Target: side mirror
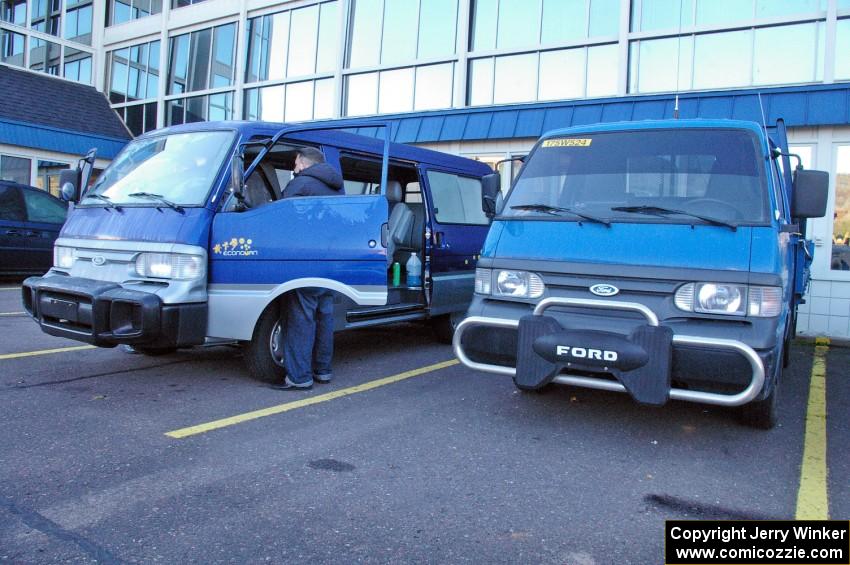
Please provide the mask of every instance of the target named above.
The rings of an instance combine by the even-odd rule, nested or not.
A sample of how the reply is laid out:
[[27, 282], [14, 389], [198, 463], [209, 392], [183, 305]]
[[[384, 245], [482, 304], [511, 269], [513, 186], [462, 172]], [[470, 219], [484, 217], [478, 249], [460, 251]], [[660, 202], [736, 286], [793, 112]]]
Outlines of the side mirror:
[[242, 195], [244, 191], [244, 158], [240, 151], [233, 157], [231, 164], [231, 186], [234, 194]]
[[823, 217], [826, 212], [828, 193], [829, 176], [827, 172], [814, 170], [796, 170], [794, 177], [794, 187], [791, 208], [791, 215], [795, 218], [812, 218]]
[[501, 175], [497, 172], [483, 176], [481, 180], [482, 190], [482, 209], [487, 217], [491, 218], [497, 214], [497, 199], [500, 194], [501, 184]]
[[81, 173], [79, 168], [61, 170], [59, 176], [60, 194], [63, 200], [67, 202], [77, 202], [80, 195]]

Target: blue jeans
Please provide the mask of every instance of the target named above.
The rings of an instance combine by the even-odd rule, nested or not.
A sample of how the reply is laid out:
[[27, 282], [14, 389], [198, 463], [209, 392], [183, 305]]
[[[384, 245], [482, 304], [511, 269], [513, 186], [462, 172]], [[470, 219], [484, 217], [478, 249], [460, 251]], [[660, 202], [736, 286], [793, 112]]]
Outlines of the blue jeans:
[[290, 381], [297, 384], [313, 383], [313, 374], [330, 374], [333, 351], [334, 304], [332, 291], [320, 288], [301, 288], [287, 295], [285, 303], [285, 323], [282, 327], [283, 339], [283, 359]]

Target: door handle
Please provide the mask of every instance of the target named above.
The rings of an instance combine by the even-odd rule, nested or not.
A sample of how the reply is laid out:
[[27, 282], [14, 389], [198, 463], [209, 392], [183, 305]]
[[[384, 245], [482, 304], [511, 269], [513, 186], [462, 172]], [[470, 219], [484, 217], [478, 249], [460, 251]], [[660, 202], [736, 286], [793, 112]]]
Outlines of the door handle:
[[13, 237], [23, 237], [24, 233], [20, 230], [16, 229], [9, 229], [4, 233], [8, 236]]

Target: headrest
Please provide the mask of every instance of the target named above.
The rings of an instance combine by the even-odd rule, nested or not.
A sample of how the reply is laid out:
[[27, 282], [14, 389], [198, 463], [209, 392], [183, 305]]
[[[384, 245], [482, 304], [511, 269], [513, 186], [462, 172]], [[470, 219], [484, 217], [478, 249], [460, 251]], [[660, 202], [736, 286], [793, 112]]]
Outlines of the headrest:
[[401, 202], [403, 199], [403, 190], [401, 185], [399, 181], [389, 180], [386, 187], [386, 196], [389, 202], [394, 203]]

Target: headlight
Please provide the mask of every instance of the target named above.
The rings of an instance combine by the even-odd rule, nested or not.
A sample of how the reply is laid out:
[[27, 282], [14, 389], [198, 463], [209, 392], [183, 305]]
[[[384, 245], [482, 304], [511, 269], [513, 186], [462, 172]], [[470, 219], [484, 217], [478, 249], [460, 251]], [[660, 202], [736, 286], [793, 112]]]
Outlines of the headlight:
[[136, 271], [140, 276], [158, 278], [181, 280], [188, 280], [202, 278], [205, 273], [203, 258], [199, 256], [179, 254], [161, 253], [142, 253], [136, 258]]
[[679, 309], [692, 312], [742, 316], [747, 315], [757, 317], [772, 317], [778, 315], [782, 308], [781, 287], [763, 287], [718, 283], [690, 283], [682, 286], [676, 291], [674, 299], [675, 304]]
[[54, 266], [59, 268], [66, 269], [72, 268], [75, 260], [75, 248], [56, 246], [54, 248]]
[[536, 274], [523, 271], [505, 270], [497, 270], [495, 273], [495, 285], [494, 294], [496, 295], [520, 298], [537, 298], [543, 295], [544, 289], [544, 285], [542, 279]]

